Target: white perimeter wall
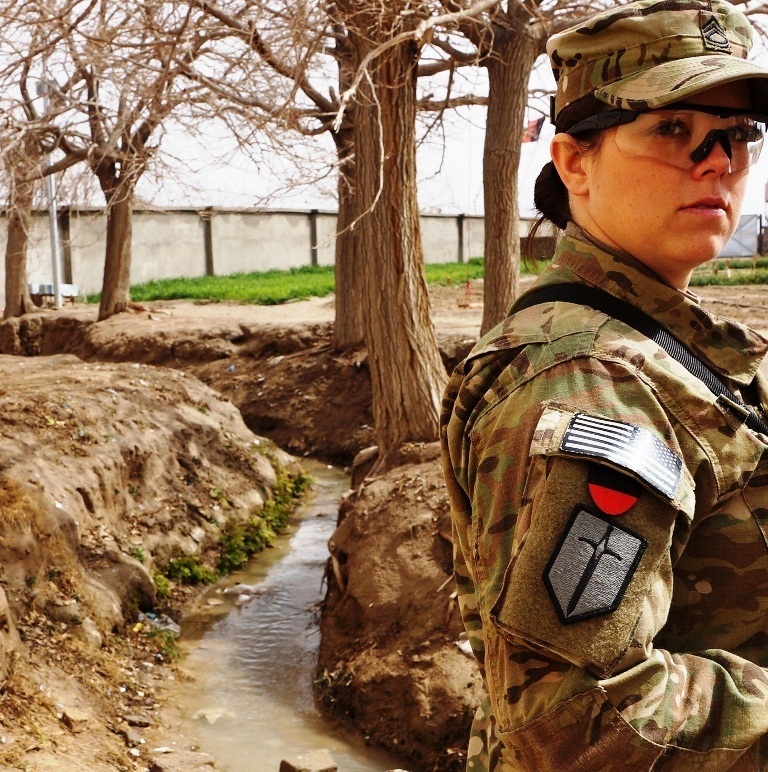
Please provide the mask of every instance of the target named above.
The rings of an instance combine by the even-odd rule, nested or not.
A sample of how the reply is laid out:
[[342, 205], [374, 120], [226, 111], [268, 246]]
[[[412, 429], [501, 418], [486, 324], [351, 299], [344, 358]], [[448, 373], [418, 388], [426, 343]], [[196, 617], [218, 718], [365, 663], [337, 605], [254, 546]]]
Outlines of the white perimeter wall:
[[[202, 276], [210, 272], [216, 275], [311, 266], [313, 258], [318, 265], [333, 265], [336, 233], [336, 216], [334, 212], [300, 211], [189, 209], [155, 210], [136, 209], [133, 222], [131, 283], [136, 284], [155, 279]], [[103, 273], [106, 221], [103, 211], [97, 209], [73, 210], [60, 213], [59, 230], [62, 242], [62, 282], [77, 284], [83, 293], [95, 293], [101, 289]], [[483, 255], [483, 217], [424, 214], [420, 217], [425, 261], [429, 263], [458, 262]], [[40, 210], [34, 214], [30, 232], [28, 254], [28, 279], [30, 283], [51, 283], [53, 278], [48, 213]], [[7, 222], [4, 213], [0, 213], [0, 249], [4, 253], [7, 236]], [[4, 284], [4, 267], [0, 259], [0, 292]], [[521, 237], [527, 234], [528, 222], [521, 222]], [[315, 249], [311, 246], [314, 221]]]
[[306, 213], [275, 212], [271, 213], [222, 212], [213, 214], [211, 220], [213, 239], [213, 261], [215, 273], [221, 275], [278, 269], [285, 270], [310, 264], [310, 220]]

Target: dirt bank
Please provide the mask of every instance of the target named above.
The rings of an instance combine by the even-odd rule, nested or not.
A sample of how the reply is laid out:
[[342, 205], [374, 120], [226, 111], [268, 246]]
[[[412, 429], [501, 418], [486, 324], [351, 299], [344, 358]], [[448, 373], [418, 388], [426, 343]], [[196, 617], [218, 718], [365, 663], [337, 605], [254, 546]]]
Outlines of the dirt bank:
[[450, 771], [465, 769], [465, 748], [472, 714], [481, 697], [482, 685], [473, 659], [459, 647], [464, 637], [452, 580], [452, 548], [450, 514], [437, 457], [439, 450], [437, 443], [413, 448], [411, 457], [424, 459], [403, 465], [349, 494], [340, 509], [339, 524], [329, 544], [333, 562], [322, 620], [318, 697], [332, 713], [346, 716], [371, 742], [412, 758], [416, 769]]
[[[227, 522], [258, 516], [278, 481], [271, 457], [295, 466], [281, 451], [264, 452], [271, 444], [249, 431], [236, 408], [200, 381], [181, 372], [144, 365], [84, 363], [70, 355], [31, 358], [0, 356], [0, 633], [0, 761], [5, 768], [82, 770], [86, 758], [89, 770], [146, 769], [152, 765], [152, 744], [141, 742], [158, 730], [158, 711], [164, 681], [172, 675], [167, 669], [168, 640], [148, 623], [135, 625], [139, 612], [170, 610], [183, 603], [188, 590], [159, 597], [152, 572], [163, 569], [173, 557], [196, 556], [193, 562], [215, 564], [219, 539]], [[155, 768], [161, 768], [173, 755], [160, 753]]]

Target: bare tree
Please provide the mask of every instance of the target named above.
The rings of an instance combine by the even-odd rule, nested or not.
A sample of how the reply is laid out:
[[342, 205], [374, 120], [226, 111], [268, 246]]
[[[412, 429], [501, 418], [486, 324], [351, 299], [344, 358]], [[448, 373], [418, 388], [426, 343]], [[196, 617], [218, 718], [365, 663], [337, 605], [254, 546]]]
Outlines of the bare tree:
[[[308, 133], [332, 130], [343, 174], [339, 179], [340, 229], [337, 244], [337, 345], [355, 341], [357, 325], [361, 322], [372, 376], [377, 438], [383, 465], [393, 450], [406, 440], [431, 440], [437, 438], [438, 416], [445, 375], [430, 318], [423, 263], [416, 189], [416, 88], [421, 51], [437, 22], [449, 23], [457, 14], [436, 17], [430, 2], [378, 4], [369, 0], [340, 0], [326, 5], [327, 20], [315, 18], [314, 31], [304, 43], [301, 55], [264, 20], [277, 7], [250, 2], [236, 9], [199, 0], [198, 4], [240, 36], [275, 75], [282, 79], [292, 98], [299, 95], [305, 99], [305, 110], [281, 96], [279, 106], [274, 95], [252, 89], [235, 99], [265, 115], [279, 116]], [[313, 82], [309, 62], [324, 37], [333, 42], [321, 49], [334, 55], [344, 96], [340, 103], [333, 91], [326, 96]], [[483, 0], [458, 16], [480, 13], [498, 0]], [[346, 317], [353, 321], [347, 329], [340, 322], [340, 308], [356, 309]], [[200, 72], [197, 78], [215, 88], [209, 77]]]
[[[459, 18], [457, 26], [463, 37], [474, 45], [472, 52], [457, 48], [451, 36], [438, 38], [434, 44], [454, 59], [474, 58], [486, 71], [488, 76], [487, 110], [483, 160], [484, 226], [484, 306], [481, 335], [503, 320], [517, 294], [520, 260], [520, 222], [518, 198], [518, 174], [524, 118], [528, 101], [528, 84], [532, 69], [552, 28], [551, 17], [542, 10], [547, 2], [499, 2], [481, 15]], [[443, 0], [445, 10], [456, 12], [472, 7], [469, 0]], [[557, 1], [550, 6], [562, 4]]]
[[[335, 245], [336, 305], [333, 347], [341, 349], [360, 344], [363, 339], [362, 311], [357, 301], [359, 280], [355, 229], [351, 226], [354, 221], [355, 158], [351, 118], [347, 114], [339, 127], [334, 127], [333, 120], [338, 110], [338, 93], [349, 88], [354, 66], [354, 56], [346, 28], [332, 13], [334, 5], [299, 2], [254, 0], [190, 0], [209, 16], [222, 24], [239, 43], [241, 48], [231, 48], [212, 66], [190, 68], [190, 75], [197, 78], [232, 107], [240, 106], [242, 124], [230, 123], [237, 139], [242, 145], [256, 126], [271, 137], [281, 134], [294, 134], [305, 139], [325, 134], [332, 139], [336, 159], [328, 163], [336, 166], [338, 215]], [[219, 106], [215, 112], [220, 115], [225, 108]]]
[[64, 154], [63, 165], [85, 161], [97, 178], [107, 204], [107, 230], [104, 275], [99, 313], [100, 320], [126, 309], [130, 303], [130, 275], [133, 203], [136, 184], [150, 162], [156, 149], [151, 140], [156, 131], [177, 107], [194, 98], [200, 87], [187, 79], [177, 60], [189, 62], [195, 59], [209, 40], [188, 7], [175, 3], [143, 3], [132, 11], [103, 1], [87, 25], [80, 24], [66, 40], [68, 58], [83, 87], [77, 95], [76, 110], [83, 123], [82, 134], [77, 138], [70, 132], [61, 137], [59, 148]]
[[[202, 14], [194, 15], [185, 3], [143, 3], [133, 9], [103, 0], [53, 0], [43, 3], [8, 3], [3, 18], [18, 25], [10, 39], [23, 41], [25, 28], [33, 44], [3, 59], [7, 75], [20, 63], [22, 74], [19, 84], [27, 124], [21, 126], [28, 136], [20, 144], [26, 147], [42, 142], [37, 158], [50, 151], [52, 160], [48, 165], [38, 164], [38, 176], [57, 174], [78, 164], [94, 173], [106, 201], [107, 225], [105, 262], [99, 320], [126, 309], [130, 302], [130, 278], [132, 215], [135, 186], [156, 155], [157, 145], [151, 143], [161, 125], [174, 110], [196, 98], [201, 86], [185, 77], [180, 61], [192, 62], [211, 40], [200, 22]], [[31, 94], [36, 84], [43, 83], [52, 108], [43, 116]], [[16, 165], [26, 160], [17, 155], [7, 158], [17, 171], [12, 178], [21, 183], [25, 177]], [[21, 200], [30, 193], [23, 185], [16, 194]]]
[[40, 4], [11, 1], [4, 4], [0, 21], [0, 105], [4, 118], [0, 134], [0, 147], [8, 188], [8, 234], [5, 259], [5, 284], [6, 302], [4, 318], [22, 315], [34, 308], [28, 291], [26, 266], [31, 216], [38, 181], [45, 175], [44, 156], [51, 148], [56, 132], [50, 118], [57, 110], [41, 110], [41, 103], [48, 103], [47, 97], [41, 96], [42, 77], [46, 60], [59, 40], [51, 36], [51, 29], [44, 23], [52, 14], [78, 6], [77, 19], [88, 13], [90, 4], [73, 2], [44, 10]]
[[33, 310], [34, 306], [28, 290], [27, 277], [27, 249], [36, 179], [39, 175], [39, 168], [42, 158], [40, 143], [32, 133], [21, 133], [7, 145], [4, 157], [10, 190], [7, 214], [8, 219], [5, 264], [5, 296], [6, 300], [3, 318], [8, 318], [20, 316]]

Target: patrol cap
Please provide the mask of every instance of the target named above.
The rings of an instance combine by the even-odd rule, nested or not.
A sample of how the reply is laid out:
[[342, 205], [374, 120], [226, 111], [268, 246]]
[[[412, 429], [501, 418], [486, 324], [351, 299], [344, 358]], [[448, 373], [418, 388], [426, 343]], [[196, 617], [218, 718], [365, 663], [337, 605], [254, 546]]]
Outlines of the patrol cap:
[[768, 70], [745, 60], [752, 46], [753, 34], [751, 24], [743, 13], [724, 0], [640, 0], [617, 7], [613, 7], [553, 36], [548, 40], [547, 49], [557, 84], [557, 90], [552, 112], [553, 124], [563, 108], [581, 98], [590, 95], [614, 107], [640, 111], [666, 106], [718, 85], [739, 80], [750, 80], [754, 111], [768, 112]]

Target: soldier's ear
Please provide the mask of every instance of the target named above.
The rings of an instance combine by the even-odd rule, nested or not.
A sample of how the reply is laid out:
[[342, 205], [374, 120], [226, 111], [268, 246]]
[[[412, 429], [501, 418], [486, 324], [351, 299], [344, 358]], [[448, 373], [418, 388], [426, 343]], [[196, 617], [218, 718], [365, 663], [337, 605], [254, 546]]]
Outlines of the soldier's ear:
[[589, 191], [589, 163], [585, 163], [587, 157], [584, 148], [570, 135], [563, 133], [557, 133], [552, 140], [551, 147], [551, 157], [561, 179], [570, 194], [578, 196], [586, 195]]

